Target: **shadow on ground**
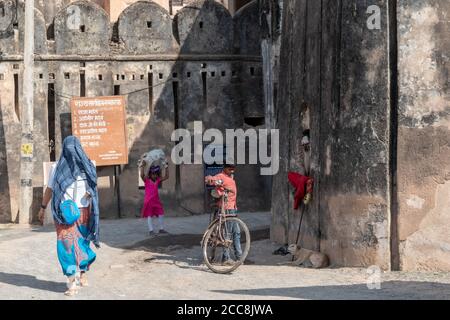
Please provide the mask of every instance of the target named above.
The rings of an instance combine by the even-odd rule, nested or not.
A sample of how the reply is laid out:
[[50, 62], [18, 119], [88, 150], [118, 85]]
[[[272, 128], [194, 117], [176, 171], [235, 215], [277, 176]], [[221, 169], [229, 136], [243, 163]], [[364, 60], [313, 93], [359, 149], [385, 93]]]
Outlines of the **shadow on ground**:
[[[190, 234], [182, 234], [180, 235], [167, 235], [145, 240], [129, 246], [123, 247], [124, 250], [136, 250], [150, 253], [149, 257], [143, 260], [144, 263], [161, 264], [174, 265], [182, 269], [187, 269], [208, 272], [210, 272], [208, 268], [203, 264], [203, 260], [201, 246], [202, 235]], [[251, 231], [251, 239], [252, 243], [257, 241], [270, 239], [270, 229], [262, 229]], [[255, 264], [253, 261], [249, 260], [245, 264]]]
[[446, 284], [429, 282], [403, 281], [390, 281], [383, 282], [380, 290], [369, 290], [366, 284], [350, 285], [332, 286], [297, 287], [285, 288], [270, 288], [242, 290], [215, 290], [211, 292], [240, 295], [259, 296], [263, 299], [266, 297], [277, 297], [312, 300], [445, 300], [450, 300], [450, 284]]
[[[139, 250], [156, 252], [160, 249], [166, 249], [172, 247], [176, 250], [183, 248], [190, 248], [201, 245], [203, 235], [193, 234], [182, 234], [178, 235], [171, 235], [159, 236], [151, 239], [147, 239], [143, 241], [138, 242], [132, 245], [124, 246], [123, 249], [128, 250]], [[256, 241], [265, 240], [270, 238], [270, 229], [262, 229], [260, 230], [255, 230], [250, 232], [251, 240], [252, 242]], [[245, 236], [243, 240], [245, 242]]]
[[19, 274], [15, 274], [0, 272], [0, 283], [8, 284], [19, 287], [26, 287], [39, 290], [48, 291], [59, 293], [65, 292], [65, 288], [66, 284], [58, 282], [37, 279], [36, 277], [27, 275]]

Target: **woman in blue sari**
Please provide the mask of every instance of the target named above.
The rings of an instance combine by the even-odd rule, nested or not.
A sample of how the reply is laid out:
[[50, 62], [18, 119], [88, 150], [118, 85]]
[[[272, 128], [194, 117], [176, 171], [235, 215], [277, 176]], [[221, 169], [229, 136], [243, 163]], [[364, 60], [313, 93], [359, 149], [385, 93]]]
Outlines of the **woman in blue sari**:
[[[99, 213], [96, 169], [94, 165], [89, 159], [83, 149], [79, 140], [73, 136], [69, 136], [64, 140], [62, 153], [58, 162], [54, 164], [50, 173], [48, 185], [44, 195], [39, 217], [42, 222], [44, 214], [50, 200], [52, 200], [52, 214], [54, 219], [57, 235], [57, 254], [64, 275], [68, 277], [68, 290], [64, 293], [69, 296], [75, 295], [78, 291], [79, 286], [88, 286], [86, 274], [92, 263], [96, 260], [96, 255], [90, 247], [91, 240], [98, 249], [99, 247]], [[73, 200], [80, 209], [81, 216], [73, 225], [66, 225], [59, 205], [66, 200]]]

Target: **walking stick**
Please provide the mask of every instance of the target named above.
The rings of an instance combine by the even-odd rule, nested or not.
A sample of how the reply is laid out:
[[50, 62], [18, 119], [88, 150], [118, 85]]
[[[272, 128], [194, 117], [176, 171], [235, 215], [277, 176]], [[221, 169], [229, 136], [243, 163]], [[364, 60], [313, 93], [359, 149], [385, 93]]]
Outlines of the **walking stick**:
[[[306, 204], [303, 203], [302, 205], [300, 221], [298, 231], [297, 238], [295, 243], [297, 246], [300, 239], [300, 235], [301, 229], [304, 213], [306, 209]], [[296, 260], [295, 259], [295, 256], [293, 254], [292, 261]]]

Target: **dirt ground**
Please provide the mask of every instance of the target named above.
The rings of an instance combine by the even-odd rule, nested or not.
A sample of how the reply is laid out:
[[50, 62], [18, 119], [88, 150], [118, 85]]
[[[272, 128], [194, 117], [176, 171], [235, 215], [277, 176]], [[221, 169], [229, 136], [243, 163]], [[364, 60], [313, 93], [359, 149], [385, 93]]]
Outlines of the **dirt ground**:
[[289, 256], [276, 256], [271, 253], [280, 246], [266, 239], [270, 214], [247, 214], [243, 218], [260, 240], [253, 242], [249, 258], [252, 264], [242, 266], [231, 275], [219, 275], [210, 272], [202, 262], [200, 246], [201, 233], [208, 217], [175, 218], [167, 219], [167, 229], [173, 234], [152, 239], [147, 238], [145, 224], [140, 220], [107, 221], [102, 223], [103, 241], [101, 249], [97, 250], [97, 260], [89, 273], [90, 287], [82, 289], [75, 298], [64, 297], [65, 279], [60, 270], [56, 255], [55, 233], [52, 228], [23, 228], [12, 226], [0, 226], [0, 299], [81, 299], [139, 299], [176, 299], [235, 300], [274, 299], [450, 299], [450, 273], [381, 273], [381, 288], [370, 290], [367, 285], [370, 276], [366, 269], [349, 268], [313, 270], [294, 267], [278, 266], [279, 262], [291, 260]]

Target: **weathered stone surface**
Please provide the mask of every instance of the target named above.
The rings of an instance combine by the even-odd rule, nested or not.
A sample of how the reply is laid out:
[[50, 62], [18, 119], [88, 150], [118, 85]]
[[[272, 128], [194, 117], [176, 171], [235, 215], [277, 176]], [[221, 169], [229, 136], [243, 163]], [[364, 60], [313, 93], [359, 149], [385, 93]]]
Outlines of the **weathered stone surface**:
[[176, 30], [175, 35], [181, 49], [181, 53], [223, 53], [232, 53], [233, 49], [233, 21], [231, 15], [225, 7], [212, 0], [197, 0], [191, 2], [177, 13], [174, 20]]
[[[104, 8], [107, 7], [110, 16], [110, 20], [113, 21], [117, 21], [119, 18], [121, 13], [129, 6], [134, 3], [141, 1], [142, 0], [114, 0], [111, 4], [111, 0], [98, 0], [96, 1], [108, 2]], [[153, 0], [152, 2], [156, 3], [157, 4], [163, 8], [168, 12], [169, 11], [171, 6], [169, 0]]]
[[[291, 99], [290, 93], [292, 77], [291, 78], [293, 45], [300, 42], [293, 42], [293, 33], [291, 30], [294, 20], [294, 8], [295, 4], [304, 6], [304, 2], [296, 2], [290, 1], [284, 3], [284, 8], [285, 14], [283, 20], [280, 60], [285, 63], [280, 63], [280, 74], [286, 75], [283, 80], [280, 75], [280, 84], [278, 107], [274, 113], [278, 115], [275, 119], [276, 127], [280, 129], [280, 161], [280, 173], [273, 178], [272, 207], [271, 239], [275, 241], [284, 244], [289, 243], [289, 231], [290, 227], [289, 220], [289, 216], [292, 200], [290, 196], [290, 190], [287, 181], [287, 173], [290, 169], [290, 139], [289, 135], [290, 131]], [[303, 59], [303, 55], [299, 55], [298, 60]], [[304, 13], [300, 18], [305, 18]], [[299, 29], [292, 29], [294, 32]]]
[[[261, 62], [253, 56], [248, 58], [237, 58], [232, 55], [233, 39], [233, 20], [224, 7], [216, 3], [199, 2], [192, 7], [201, 12], [200, 16], [204, 21], [204, 32], [199, 38], [191, 39], [184, 44], [193, 48], [204, 48], [199, 51], [188, 50], [189, 55], [176, 59], [174, 54], [183, 52], [174, 41], [172, 21], [165, 11], [151, 2], [139, 2], [129, 7], [121, 16], [119, 23], [119, 33], [126, 46], [124, 51], [110, 50], [114, 46], [109, 37], [109, 22], [103, 10], [95, 4], [84, 1], [76, 1], [61, 10], [55, 18], [55, 55], [37, 57], [35, 90], [36, 192], [35, 200], [37, 205], [41, 202], [43, 175], [42, 162], [50, 160], [49, 139], [55, 139], [55, 157], [60, 157], [62, 140], [71, 133], [70, 98], [76, 96], [103, 96], [119, 94], [127, 96], [127, 126], [129, 153], [129, 164], [122, 167], [119, 176], [115, 181], [113, 167], [98, 167], [101, 218], [118, 218], [118, 180], [120, 184], [121, 213], [124, 218], [138, 216], [143, 202], [144, 192], [138, 189], [138, 160], [142, 154], [153, 148], [162, 148], [169, 156], [174, 145], [170, 140], [174, 128], [190, 128], [194, 121], [203, 121], [205, 129], [214, 127], [220, 130], [249, 127], [245, 123], [245, 117], [263, 117]], [[2, 176], [8, 175], [9, 179], [2, 180], [1, 189], [8, 195], [1, 199], [3, 221], [15, 220], [18, 202], [17, 191], [18, 186], [20, 122], [14, 118], [14, 73], [18, 74], [19, 91], [22, 85], [22, 63], [19, 58], [9, 58], [8, 62], [0, 61], [1, 74], [0, 87], [2, 114], [1, 127], [6, 132], [2, 137], [6, 142], [3, 159], [9, 155], [13, 156], [0, 164], [0, 172]], [[167, 214], [194, 213], [203, 213], [205, 209], [204, 169], [202, 165], [185, 165], [178, 168], [171, 163], [171, 176], [160, 191]], [[269, 180], [259, 175], [259, 166], [243, 166], [238, 170], [239, 198], [239, 209], [243, 211], [257, 211], [268, 210], [270, 203], [268, 196], [262, 196], [270, 193]], [[13, 47], [4, 49], [7, 57], [18, 53], [14, 46], [17, 42], [13, 36]], [[148, 21], [158, 32], [151, 34], [146, 33]], [[241, 24], [251, 25], [245, 21], [247, 16], [241, 16]], [[52, 118], [52, 96], [54, 96], [54, 122]], [[77, 25], [78, 30], [71, 30], [68, 25]], [[216, 54], [229, 54], [225, 59]], [[45, 30], [43, 22], [38, 28]], [[53, 41], [49, 41], [49, 48], [53, 46]], [[197, 53], [206, 54], [198, 58]], [[80, 20], [75, 19], [78, 11]], [[193, 10], [194, 17], [199, 12]], [[16, 63], [19, 69], [12, 68]], [[151, 39], [156, 41], [150, 46]], [[54, 90], [48, 85], [54, 85]]]
[[[343, 252], [335, 258], [346, 265], [359, 265], [366, 266], [375, 264], [383, 268], [389, 268], [390, 264], [389, 239], [389, 183], [389, 129], [390, 125], [389, 112], [389, 66], [387, 17], [382, 21], [381, 30], [369, 30], [366, 23], [368, 18], [367, 8], [374, 4], [380, 8], [382, 16], [388, 17], [388, 1], [358, 1], [356, 6], [349, 2], [343, 1], [342, 31], [340, 71], [340, 91], [337, 111], [330, 100], [329, 109], [322, 111], [322, 115], [334, 130], [327, 131], [327, 125], [322, 135], [322, 175], [319, 192], [326, 195], [321, 202], [328, 203], [328, 210], [321, 211], [326, 213], [322, 222], [326, 225], [322, 245], [332, 255], [336, 244]], [[330, 203], [333, 197], [348, 199], [340, 203]], [[339, 227], [340, 223], [350, 226], [346, 233]], [[344, 211], [354, 215], [349, 219], [342, 216]], [[353, 259], [353, 263], [346, 264], [346, 259]], [[359, 205], [352, 205], [356, 199]]]
[[[319, 250], [330, 255], [333, 265], [362, 266], [376, 264], [385, 268], [389, 267], [388, 197], [387, 193], [389, 108], [388, 61], [387, 47], [388, 39], [386, 20], [381, 30], [369, 31], [366, 26], [368, 1], [329, 1], [321, 2], [305, 0], [285, 3], [284, 20], [280, 77], [280, 99], [278, 103], [278, 125], [281, 131], [281, 141], [289, 141], [282, 148], [283, 167], [275, 181], [273, 203], [274, 223], [273, 238], [278, 241], [295, 242], [302, 211], [292, 210], [293, 200], [287, 185], [287, 171], [304, 171], [303, 153], [299, 144], [303, 129], [311, 129], [312, 152], [311, 165], [311, 174], [315, 179], [314, 202], [305, 210], [300, 237], [300, 244], [307, 248]], [[310, 117], [309, 123], [304, 121], [303, 102], [309, 107]], [[376, 1], [385, 16], [387, 12], [387, 1]]]
[[15, 94], [14, 83], [14, 73], [20, 71], [13, 69], [13, 63], [0, 63], [0, 72], [3, 80], [0, 80], [0, 86], [1, 90], [0, 95], [0, 163], [0, 222], [5, 222], [16, 221], [18, 209], [18, 202], [14, 201], [13, 197], [19, 194], [19, 169], [18, 164], [19, 160], [18, 141], [20, 138], [20, 124], [19, 115], [16, 111], [14, 101]]
[[125, 52], [136, 54], [165, 53], [176, 52], [172, 29], [172, 20], [168, 12], [156, 3], [144, 1], [140, 1], [133, 4], [123, 11], [119, 18], [118, 23], [119, 36], [120, 40], [124, 42], [125, 46]]
[[107, 13], [99, 6], [89, 1], [83, 0], [74, 2], [63, 9], [56, 14], [54, 23], [56, 54], [102, 55], [108, 54], [109, 50], [109, 43], [111, 36], [111, 30]]
[[0, 51], [5, 52], [9, 51], [13, 53], [16, 49], [15, 36], [16, 32], [13, 24], [17, 22], [17, 12], [16, 8], [15, 1], [11, 0], [4, 0], [0, 2], [0, 7], [2, 11], [2, 15], [0, 15]]
[[450, 190], [450, 163], [449, 116], [450, 92], [449, 81], [450, 61], [447, 53], [450, 49], [449, 25], [450, 4], [445, 1], [415, 1], [403, 0], [398, 3], [399, 45], [399, 100], [398, 161], [398, 186], [400, 259], [402, 270], [450, 270], [450, 261], [448, 235], [450, 230], [448, 225], [449, 215], [448, 195]]
[[57, 13], [71, 2], [73, 2], [73, 0], [51, 0], [53, 1], [45, 0], [35, 0], [35, 6], [39, 11], [43, 13], [46, 24], [49, 25], [52, 23], [54, 18]]
[[[0, 7], [1, 5], [6, 15], [0, 15], [0, 51], [4, 53], [15, 54], [23, 53], [24, 33], [25, 22], [24, 17], [25, 6], [23, 1], [16, 2], [11, 0], [0, 1]], [[35, 53], [44, 54], [48, 52], [47, 46], [45, 21], [41, 12], [37, 9], [35, 9]], [[16, 3], [18, 3], [18, 10], [16, 7]]]
[[[320, 250], [329, 255], [333, 264], [349, 266], [367, 266], [375, 264], [387, 269], [399, 259], [402, 270], [449, 270], [448, 226], [449, 156], [449, 60], [446, 53], [450, 48], [448, 33], [448, 18], [450, 5], [442, 1], [399, 1], [396, 10], [393, 1], [322, 1], [322, 10], [319, 2], [305, 0], [285, 3], [281, 59], [279, 103], [277, 123], [281, 131], [281, 140], [288, 142], [281, 145], [282, 169], [274, 184], [272, 238], [280, 242], [293, 241], [300, 214], [291, 210], [292, 199], [286, 186], [286, 172], [290, 170], [302, 170], [302, 152], [297, 143], [302, 129], [310, 128], [312, 141], [312, 173], [316, 181], [313, 205], [306, 211], [301, 245], [317, 249], [317, 239], [320, 239]], [[380, 8], [381, 29], [370, 30], [366, 25], [370, 14], [367, 10], [372, 4]], [[310, 117], [299, 107], [303, 101], [310, 107]], [[398, 29], [398, 49], [394, 32]]]
[[260, 22], [258, 1], [254, 0], [240, 9], [233, 17], [234, 25], [234, 42], [235, 52], [239, 52], [240, 54], [251, 55], [261, 55], [261, 37]]
[[[48, 62], [37, 62], [35, 65], [35, 84], [34, 99], [35, 109], [40, 110], [34, 113], [34, 132], [33, 136], [34, 148], [34, 163], [33, 186], [33, 214], [32, 221], [37, 223], [38, 219], [37, 215], [42, 201], [44, 179], [43, 170], [44, 172], [43, 162], [47, 162], [50, 160], [49, 153], [49, 135], [47, 121], [48, 123], [48, 108], [42, 108], [41, 106], [48, 106], [48, 84], [49, 80], [48, 75]], [[15, 152], [19, 153], [20, 143], [19, 137], [17, 137], [17, 144], [15, 147]], [[19, 86], [23, 86], [21, 82]]]
[[[138, 177], [139, 176], [137, 163], [141, 155], [153, 148], [159, 148], [164, 150], [168, 156], [172, 147], [170, 140], [171, 133], [174, 129], [174, 111], [173, 94], [171, 82], [173, 63], [169, 62], [146, 62], [147, 71], [152, 71], [145, 75], [145, 80], [130, 80], [135, 73], [137, 79], [144, 69], [142, 63], [123, 63], [117, 64], [117, 74], [127, 74], [125, 81], [115, 81], [116, 85], [120, 85], [120, 94], [126, 94], [149, 86], [148, 77], [153, 78], [153, 98], [150, 106], [149, 101], [149, 92], [146, 90], [128, 95], [127, 122], [129, 145], [129, 164], [124, 166], [121, 181], [121, 186], [130, 186], [122, 188], [122, 197], [124, 212], [135, 215], [139, 213], [144, 194], [137, 189]], [[161, 192], [164, 203], [168, 205], [174, 202], [175, 176], [175, 169], [171, 166], [171, 179], [165, 183]]]

